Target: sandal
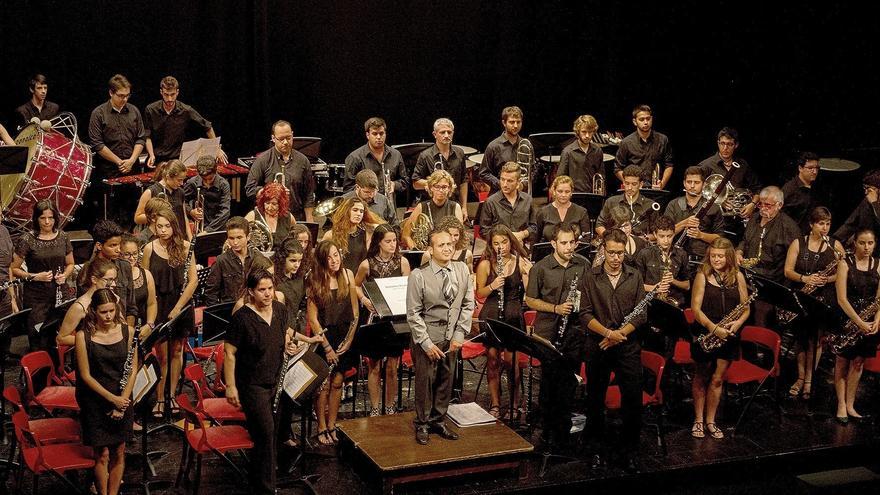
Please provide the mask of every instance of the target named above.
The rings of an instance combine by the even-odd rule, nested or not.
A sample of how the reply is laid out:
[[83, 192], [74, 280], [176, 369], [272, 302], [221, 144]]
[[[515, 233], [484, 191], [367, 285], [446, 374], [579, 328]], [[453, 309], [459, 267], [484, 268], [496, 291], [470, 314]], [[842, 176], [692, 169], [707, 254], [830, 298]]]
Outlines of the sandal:
[[491, 406], [488, 412], [490, 415], [497, 419], [501, 417], [500, 406], [496, 405], [492, 405], [494, 406]]
[[724, 435], [723, 431], [714, 423], [706, 423], [706, 429], [713, 439], [723, 439]]
[[803, 378], [798, 378], [790, 388], [789, 393], [790, 397], [796, 397], [800, 395], [805, 383]]
[[180, 408], [175, 398], [171, 398], [170, 405], [172, 414], [179, 414], [180, 412]]
[[160, 419], [164, 417], [164, 399], [156, 402], [152, 410], [152, 414], [153, 418]]
[[333, 445], [333, 440], [328, 430], [322, 430], [315, 436], [320, 444], [325, 446], [329, 446]]
[[811, 381], [805, 381], [801, 396], [803, 400], [809, 400], [811, 397]]
[[692, 427], [691, 432], [691, 436], [695, 438], [704, 438], [705, 435], [704, 430], [704, 426], [703, 422], [695, 421]]
[[327, 435], [331, 440], [333, 445], [337, 444], [339, 440], [338, 439], [337, 434], [336, 436], [337, 429], [335, 426], [334, 428], [327, 431]]
[[374, 407], [371, 407], [369, 411], [369, 417], [377, 417], [381, 415], [381, 408], [378, 406]]
[[397, 406], [396, 401], [395, 401], [390, 404], [392, 405], [387, 405], [385, 408], [385, 415], [391, 415], [396, 413], [396, 410]]

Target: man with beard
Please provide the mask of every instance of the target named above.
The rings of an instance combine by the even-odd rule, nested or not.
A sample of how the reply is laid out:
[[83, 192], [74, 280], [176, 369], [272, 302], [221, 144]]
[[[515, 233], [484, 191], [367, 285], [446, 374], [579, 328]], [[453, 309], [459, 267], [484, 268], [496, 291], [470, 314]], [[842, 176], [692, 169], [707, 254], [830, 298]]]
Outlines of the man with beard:
[[409, 183], [404, 162], [400, 152], [386, 144], [386, 134], [387, 126], [385, 121], [378, 117], [372, 117], [365, 122], [364, 126], [367, 143], [350, 153], [345, 160], [345, 177], [343, 188], [346, 192], [354, 188], [357, 173], [366, 168], [375, 172], [379, 183], [379, 190], [395, 205], [395, 193], [407, 191]]
[[[616, 156], [615, 174], [620, 181], [624, 180], [624, 170], [628, 167], [634, 165], [640, 169], [642, 181], [657, 189], [664, 189], [673, 172], [672, 152], [667, 135], [653, 131], [653, 113], [650, 106], [642, 104], [635, 107], [632, 113], [632, 122], [637, 129], [620, 142]], [[660, 170], [654, 182], [656, 168]]]
[[573, 127], [576, 137], [575, 141], [564, 148], [561, 153], [557, 176], [566, 175], [572, 178], [574, 185], [574, 193], [596, 193], [593, 189], [593, 181], [595, 174], [601, 174], [604, 179], [603, 153], [600, 147], [592, 142], [592, 137], [599, 127], [596, 119], [590, 115], [581, 115], [574, 122]]
[[509, 162], [517, 163], [517, 150], [521, 139], [519, 135], [523, 121], [523, 112], [518, 106], [509, 106], [502, 109], [501, 120], [504, 131], [500, 136], [488, 144], [485, 150], [483, 160], [477, 170], [478, 180], [483, 182], [490, 187], [490, 193], [497, 192], [500, 188], [500, 175], [502, 167]]
[[688, 237], [682, 245], [691, 260], [701, 261], [709, 244], [721, 235], [724, 224], [724, 217], [718, 205], [714, 204], [699, 221], [695, 215], [703, 206], [706, 200], [702, 198], [705, 177], [702, 169], [696, 166], [686, 168], [684, 183], [685, 195], [677, 198], [669, 202], [664, 213], [675, 222], [675, 235], [684, 235]]
[[740, 165], [731, 175], [730, 183], [735, 189], [752, 194], [751, 201], [740, 210], [740, 217], [746, 219], [751, 218], [758, 200], [758, 193], [761, 188], [758, 178], [747, 162], [735, 153], [739, 146], [737, 130], [725, 126], [717, 133], [717, 142], [718, 152], [702, 161], [698, 165], [704, 172], [705, 177], [715, 174], [726, 175], [731, 168], [734, 161]]

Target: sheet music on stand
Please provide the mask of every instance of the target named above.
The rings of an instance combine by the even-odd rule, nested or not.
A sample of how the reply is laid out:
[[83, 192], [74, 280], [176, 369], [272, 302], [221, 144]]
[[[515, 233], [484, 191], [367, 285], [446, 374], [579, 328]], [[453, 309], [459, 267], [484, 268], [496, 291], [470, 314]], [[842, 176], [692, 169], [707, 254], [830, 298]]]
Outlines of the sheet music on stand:
[[302, 350], [297, 354], [291, 357], [288, 361], [282, 386], [284, 391], [291, 399], [295, 400], [302, 396], [309, 396], [311, 392], [320, 385], [329, 374], [329, 369], [325, 361], [318, 356], [314, 352], [309, 350], [309, 346], [304, 346]]
[[406, 296], [408, 279], [405, 275], [400, 277], [393, 277], [379, 278], [364, 283], [363, 287], [366, 294], [370, 299], [374, 306], [380, 318], [390, 318], [396, 316], [402, 316], [406, 315]]
[[143, 366], [140, 367], [135, 377], [135, 383], [132, 392], [132, 404], [138, 404], [144, 397], [149, 395], [158, 383], [161, 376], [159, 369], [157, 360], [151, 357], [146, 360]]
[[188, 167], [195, 167], [197, 161], [201, 156], [208, 155], [217, 157], [220, 150], [220, 136], [212, 139], [206, 138], [200, 138], [196, 140], [184, 142], [181, 149], [180, 160]]

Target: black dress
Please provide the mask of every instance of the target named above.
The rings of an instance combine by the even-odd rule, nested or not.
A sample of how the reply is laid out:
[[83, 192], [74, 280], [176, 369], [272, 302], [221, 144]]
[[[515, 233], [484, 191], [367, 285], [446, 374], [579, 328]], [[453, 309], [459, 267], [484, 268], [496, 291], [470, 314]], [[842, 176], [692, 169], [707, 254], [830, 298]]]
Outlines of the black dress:
[[[82, 429], [82, 440], [84, 445], [94, 447], [114, 446], [124, 442], [132, 428], [132, 407], [127, 408], [121, 420], [114, 420], [108, 415], [115, 407], [81, 380], [77, 380], [75, 394], [80, 410], [80, 422]], [[122, 339], [115, 343], [106, 345], [95, 342], [86, 334], [86, 346], [90, 374], [99, 384], [112, 393], [118, 395], [121, 391], [119, 386], [129, 348], [129, 338], [130, 328], [126, 325], [122, 325]]]
[[[330, 300], [326, 307], [318, 308], [322, 323], [326, 329], [324, 336], [326, 341], [334, 350], [338, 349], [348, 332], [350, 323], [354, 319], [350, 299], [347, 293], [342, 297], [337, 297], [338, 289], [331, 289]], [[355, 367], [358, 360], [357, 353], [347, 352], [339, 357], [339, 363], [334, 370], [335, 373], [343, 373]], [[319, 345], [316, 350], [318, 355], [325, 357], [324, 345]], [[349, 280], [349, 284], [354, 282]]]
[[[738, 285], [720, 287], [712, 284], [707, 278], [701, 308], [702, 312], [713, 322], [717, 323], [721, 320], [740, 303]], [[731, 361], [737, 358], [739, 353], [739, 333], [729, 337], [721, 347], [710, 353], [706, 353], [695, 339], [691, 344], [691, 353], [694, 360], [701, 363], [713, 362], [716, 358]], [[709, 333], [709, 330], [696, 325], [702, 331], [698, 334]]]
[[140, 275], [138, 279], [132, 281], [132, 284], [135, 303], [143, 325], [147, 322], [147, 308], [148, 288], [146, 278], [146, 270], [139, 266], [135, 266], [134, 269], [139, 271]]
[[[293, 277], [289, 277], [282, 275], [281, 279], [277, 285], [276, 289], [283, 293], [285, 297], [285, 305], [288, 311], [288, 326], [303, 334], [305, 328], [305, 286], [303, 277], [299, 275]], [[301, 321], [297, 322], [297, 317], [302, 309], [300, 320]]]
[[[368, 273], [365, 282], [374, 280], [379, 278], [398, 277], [402, 276], [402, 272], [401, 257], [397, 256], [386, 262], [375, 257], [367, 259], [369, 267]], [[365, 352], [361, 354], [373, 360], [377, 360], [385, 357], [385, 354]], [[367, 310], [360, 311], [360, 323], [365, 323], [369, 315]], [[402, 348], [401, 352], [391, 357], [396, 357], [402, 355]]]
[[367, 249], [366, 230], [362, 228], [357, 228], [353, 233], [349, 234], [347, 252], [343, 254], [343, 267], [349, 269], [352, 273], [356, 273], [361, 263], [366, 257]]
[[[806, 276], [823, 271], [831, 263], [836, 263], [836, 256], [832, 248], [822, 244], [819, 252], [809, 251], [808, 236], [797, 238], [799, 252], [795, 262], [794, 271]], [[799, 318], [795, 333], [798, 342], [805, 346], [809, 345], [809, 340], [817, 338], [819, 328], [814, 318]], [[835, 288], [834, 283], [830, 283], [813, 291], [812, 296], [827, 304], [836, 301]], [[797, 290], [801, 290], [805, 284], [793, 281], [792, 286]]]
[[[169, 266], [168, 260], [160, 256], [156, 251], [154, 242], [152, 255], [150, 259], [150, 271], [153, 275], [157, 302], [157, 324], [166, 322], [170, 312], [176, 304], [184, 288], [184, 270], [185, 264], [178, 267]], [[189, 311], [187, 315], [182, 315], [172, 334], [177, 338], [184, 337], [190, 333], [194, 325], [192, 311]]]
[[[480, 317], [484, 320], [488, 319], [499, 320], [521, 329], [525, 327], [522, 314], [522, 305], [524, 290], [520, 268], [520, 258], [518, 254], [514, 260], [515, 266], [510, 276], [506, 277], [503, 288], [504, 294], [504, 316], [499, 319], [499, 296], [498, 291], [494, 290], [487, 296], [480, 312]], [[500, 348], [500, 342], [492, 337], [491, 331], [489, 332], [485, 341], [487, 347]], [[487, 284], [494, 282], [497, 277], [495, 266], [491, 266]]]
[[[880, 283], [880, 274], [878, 274], [878, 258], [870, 258], [868, 269], [864, 271], [857, 269], [855, 258], [848, 255], [846, 262], [848, 266], [847, 285], [847, 297], [854, 309], [858, 313], [875, 299], [877, 292], [878, 283]], [[876, 355], [878, 340], [880, 340], [880, 332], [861, 338], [855, 345], [843, 350], [839, 356], [849, 360], [859, 357], [872, 357]], [[865, 321], [872, 322], [873, 317]]]
[[[65, 259], [67, 254], [72, 252], [72, 247], [68, 234], [63, 231], [58, 231], [57, 236], [51, 240], [41, 240], [30, 232], [24, 234], [19, 240], [15, 249], [15, 253], [26, 262], [28, 272], [32, 274], [48, 271], [55, 273], [59, 269], [64, 269], [66, 265]], [[36, 350], [40, 349], [48, 351], [54, 347], [55, 335], [44, 335], [36, 330], [36, 323], [45, 322], [50, 311], [55, 307], [58, 285], [53, 281], [48, 282], [30, 281], [25, 283], [22, 291], [24, 308], [31, 308], [27, 322], [27, 328], [31, 349]], [[68, 299], [67, 287], [61, 286], [62, 300]]]

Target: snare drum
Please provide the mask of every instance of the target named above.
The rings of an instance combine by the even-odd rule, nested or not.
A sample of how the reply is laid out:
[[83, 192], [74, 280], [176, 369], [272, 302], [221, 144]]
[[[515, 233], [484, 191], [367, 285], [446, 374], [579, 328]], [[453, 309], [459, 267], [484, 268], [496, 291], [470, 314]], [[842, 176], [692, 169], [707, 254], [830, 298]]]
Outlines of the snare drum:
[[60, 217], [57, 228], [61, 228], [72, 219], [76, 209], [83, 201], [82, 197], [89, 183], [92, 167], [92, 153], [90, 148], [74, 137], [73, 141], [55, 129], [45, 131], [35, 124], [30, 124], [24, 128], [15, 140], [18, 146], [28, 146], [28, 159], [24, 174], [11, 174], [0, 177], [0, 190], [2, 190], [2, 206], [4, 219], [21, 233], [32, 231], [32, 217], [34, 204], [44, 199], [52, 200], [57, 207]]

